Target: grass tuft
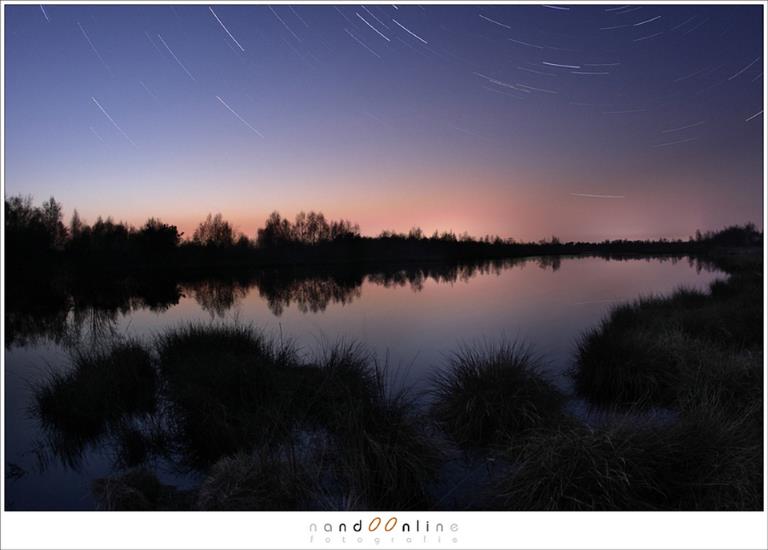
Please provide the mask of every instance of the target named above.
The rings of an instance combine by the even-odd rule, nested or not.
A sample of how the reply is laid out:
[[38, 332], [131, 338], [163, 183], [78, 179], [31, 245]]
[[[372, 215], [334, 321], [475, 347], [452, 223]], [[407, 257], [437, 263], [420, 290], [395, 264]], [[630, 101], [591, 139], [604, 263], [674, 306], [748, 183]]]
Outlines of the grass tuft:
[[91, 491], [96, 501], [98, 510], [113, 511], [162, 511], [191, 509], [193, 494], [189, 491], [179, 491], [174, 487], [162, 484], [154, 473], [144, 468], [133, 468], [117, 476], [97, 479], [92, 483]]
[[652, 297], [615, 307], [597, 328], [587, 332], [578, 345], [576, 364], [573, 375], [577, 392], [596, 404], [640, 406], [654, 405], [677, 406], [687, 400], [692, 390], [720, 388], [724, 403], [729, 396], [750, 396], [762, 402], [762, 396], [755, 393], [755, 389], [762, 386], [762, 322], [761, 290], [755, 286], [760, 280], [743, 274], [734, 274], [726, 281], [714, 281], [708, 293], [680, 289], [668, 298]]
[[249, 450], [260, 444], [272, 444], [286, 436], [291, 424], [290, 401], [285, 399], [285, 390], [280, 383], [282, 371], [290, 368], [295, 362], [291, 346], [277, 346], [261, 333], [248, 326], [215, 324], [206, 325], [190, 324], [167, 332], [158, 337], [156, 343], [160, 372], [165, 383], [164, 389], [173, 409], [171, 417], [176, 438], [184, 447], [184, 454], [194, 466], [207, 467], [224, 457]]
[[528, 349], [517, 343], [504, 342], [498, 345], [488, 345], [484, 347], [463, 347], [453, 357], [448, 370], [439, 374], [434, 381], [434, 403], [431, 411], [439, 423], [455, 440], [460, 446], [468, 447], [502, 443], [506, 438], [531, 429], [544, 427], [562, 420], [563, 394], [541, 375], [539, 362]]
[[277, 455], [239, 454], [222, 458], [213, 465], [207, 477], [203, 482], [198, 493], [197, 508], [202, 510], [225, 511], [255, 511], [302, 510], [307, 489], [303, 474]]
[[314, 417], [322, 420], [322, 425], [330, 435], [333, 456], [330, 468], [333, 478], [340, 485], [330, 493], [343, 494], [345, 503], [353, 503], [359, 509], [425, 509], [430, 501], [429, 484], [434, 480], [440, 456], [434, 444], [419, 424], [415, 406], [406, 392], [390, 392], [389, 367], [375, 364], [370, 354], [358, 344], [341, 341], [324, 348], [317, 362], [321, 373], [321, 382], [317, 389], [311, 410]]
[[81, 348], [74, 350], [70, 359], [71, 367], [64, 372], [52, 371], [44, 382], [35, 387], [32, 414], [37, 417], [52, 439], [54, 451], [63, 458], [73, 461], [88, 443], [115, 429], [123, 422], [131, 418], [154, 413], [156, 406], [158, 380], [150, 353], [141, 343], [128, 341], [88, 350]]
[[676, 424], [669, 426], [639, 426], [629, 422], [621, 422], [602, 428], [570, 427], [531, 434], [523, 444], [509, 447], [506, 457], [513, 465], [509, 474], [494, 482], [493, 495], [486, 509], [521, 510], [598, 510], [602, 511], [673, 510], [762, 510], [762, 442], [750, 435], [747, 419], [733, 419], [714, 409], [700, 409], [685, 416]]

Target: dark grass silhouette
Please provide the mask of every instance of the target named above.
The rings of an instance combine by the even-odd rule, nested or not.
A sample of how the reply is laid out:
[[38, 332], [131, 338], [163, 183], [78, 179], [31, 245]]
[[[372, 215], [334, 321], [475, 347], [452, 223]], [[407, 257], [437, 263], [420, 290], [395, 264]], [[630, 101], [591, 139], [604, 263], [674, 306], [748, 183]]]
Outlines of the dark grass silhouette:
[[[168, 381], [171, 400], [176, 408], [174, 418], [180, 431], [177, 439], [189, 446], [186, 455], [199, 465], [218, 464], [220, 476], [228, 465], [242, 472], [242, 460], [229, 461], [232, 456], [245, 454], [258, 467], [285, 468], [284, 461], [274, 457], [287, 445], [296, 453], [294, 437], [297, 431], [320, 430], [328, 440], [330, 447], [312, 460], [328, 463], [329, 470], [322, 475], [329, 476], [361, 505], [375, 507], [412, 508], [425, 503], [426, 489], [436, 462], [434, 449], [415, 426], [410, 403], [402, 396], [387, 396], [380, 372], [371, 366], [371, 358], [357, 345], [340, 342], [327, 348], [315, 362], [301, 363], [290, 345], [277, 346], [250, 328], [226, 326], [191, 326], [160, 337], [159, 344], [161, 370]], [[315, 471], [315, 486], [306, 489], [306, 494], [336, 492], [321, 485], [329, 483]], [[293, 475], [308, 479], [310, 473], [293, 464]], [[281, 499], [270, 506], [288, 505]], [[229, 505], [226, 500], [216, 504], [221, 508]]]
[[612, 405], [679, 405], [686, 400], [688, 392], [704, 388], [717, 392], [724, 403], [753, 401], [762, 388], [762, 277], [759, 266], [755, 273], [755, 261], [744, 257], [741, 262], [746, 264], [724, 281], [715, 281], [708, 292], [679, 290], [669, 297], [651, 297], [615, 307], [601, 324], [587, 333], [578, 346], [577, 361], [573, 374], [577, 391], [594, 402]]
[[196, 508], [202, 510], [225, 511], [287, 510], [302, 510], [307, 504], [307, 499], [310, 488], [307, 478], [297, 466], [278, 456], [240, 453], [220, 459], [215, 463], [197, 493]]
[[[51, 379], [48, 387], [38, 389], [37, 413], [57, 444], [64, 438], [110, 438], [133, 459], [119, 458], [115, 465], [124, 472], [94, 482], [93, 492], [102, 510], [155, 510], [434, 509], [433, 490], [444, 455], [437, 434], [424, 430], [425, 421], [406, 394], [389, 391], [383, 371], [360, 346], [341, 342], [326, 347], [316, 359], [301, 360], [289, 344], [279, 343], [250, 327], [212, 324], [183, 326], [155, 338], [156, 355], [134, 343], [116, 343], [98, 354], [80, 356], [71, 372]], [[679, 395], [679, 419], [656, 425], [621, 419], [601, 428], [587, 427], [562, 412], [563, 396], [538, 374], [536, 361], [524, 347], [506, 342], [495, 346], [459, 349], [447, 374], [437, 382], [434, 415], [457, 444], [488, 449], [504, 465], [481, 491], [480, 509], [539, 510], [750, 510], [762, 507], [762, 400], [757, 389], [742, 395], [739, 383], [728, 391], [714, 383], [709, 369], [701, 369], [707, 383], [695, 383]], [[157, 455], [201, 474], [201, 486], [185, 492], [162, 484], [148, 467]], [[155, 411], [156, 422], [128, 423], [127, 419]], [[157, 376], [147, 390], [142, 383]], [[723, 383], [731, 372], [721, 369]]]
[[157, 377], [149, 352], [141, 343], [128, 341], [89, 350], [77, 349], [72, 353], [70, 369], [60, 372], [52, 370], [45, 381], [34, 387], [33, 414], [40, 419], [43, 429], [53, 437], [55, 442], [52, 448], [60, 458], [70, 463], [77, 460], [87, 445], [97, 440], [106, 433], [119, 430], [126, 419], [153, 414], [156, 406]]
[[[439, 453], [420, 425], [413, 402], [405, 393], [389, 391], [384, 366], [378, 366], [359, 345], [341, 342], [326, 346], [316, 359], [301, 359], [291, 344], [278, 341], [246, 325], [186, 324], [154, 338], [154, 353], [139, 343], [119, 341], [101, 345], [97, 351], [75, 354], [71, 371], [54, 375], [37, 389], [34, 413], [46, 430], [48, 448], [68, 466], [78, 468], [84, 447], [101, 443], [114, 450], [114, 466], [123, 473], [96, 481], [92, 491], [102, 509], [176, 509], [180, 507], [223, 510], [258, 509], [422, 509], [430, 507], [429, 485], [438, 467]], [[147, 468], [159, 457], [174, 464], [175, 468], [203, 474], [204, 483], [190, 493], [163, 486]]]
[[92, 484], [92, 492], [96, 499], [98, 510], [111, 511], [127, 511], [188, 510], [194, 506], [194, 494], [190, 491], [183, 491], [161, 483], [153, 472], [143, 467], [131, 468], [119, 475], [113, 477], [97, 479]]
[[508, 510], [625, 510], [762, 510], [762, 439], [751, 428], [748, 417], [734, 418], [710, 403], [688, 412], [677, 424], [662, 426], [642, 426], [624, 420], [602, 428], [568, 427], [538, 431], [512, 445], [506, 452], [506, 459], [514, 465], [512, 473], [494, 481], [494, 486], [486, 492], [491, 495], [486, 508]]
[[335, 473], [343, 486], [348, 487], [347, 495], [373, 509], [425, 509], [431, 504], [428, 487], [435, 477], [440, 455], [434, 444], [419, 426], [414, 404], [405, 391], [389, 391], [384, 368], [379, 366], [357, 345], [349, 343], [338, 343], [326, 350], [319, 361], [324, 377], [311, 413], [325, 419], [325, 424], [332, 434], [332, 442], [340, 451], [340, 460]]
[[503, 342], [497, 345], [463, 346], [452, 357], [449, 368], [436, 376], [433, 383], [435, 400], [431, 412], [445, 431], [449, 433], [460, 446], [469, 447], [498, 442], [526, 431], [562, 422], [564, 418], [562, 410], [565, 396], [540, 374], [540, 362], [529, 349], [516, 342]]
[[249, 326], [213, 325], [186, 325], [160, 335], [156, 342], [159, 370], [165, 383], [165, 393], [173, 410], [171, 417], [174, 437], [185, 445], [184, 456], [196, 467], [208, 466], [225, 456], [245, 450], [250, 446], [276, 444], [290, 432], [295, 415], [294, 390], [298, 382], [292, 368], [296, 361], [292, 350], [287, 346], [280, 347]]

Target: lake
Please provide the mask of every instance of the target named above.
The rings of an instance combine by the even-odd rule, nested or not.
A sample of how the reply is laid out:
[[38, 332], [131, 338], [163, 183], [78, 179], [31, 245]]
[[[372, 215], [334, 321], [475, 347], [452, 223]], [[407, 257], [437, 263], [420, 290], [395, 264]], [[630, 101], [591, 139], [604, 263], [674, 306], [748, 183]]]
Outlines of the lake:
[[[13, 510], [89, 510], [96, 506], [89, 489], [93, 480], [113, 473], [114, 451], [110, 443], [88, 445], [75, 463], [66, 464], [52, 455], [37, 419], [31, 413], [33, 387], [45, 380], [51, 370], [60, 371], [68, 369], [68, 349], [114, 335], [150, 339], [167, 328], [189, 322], [253, 324], [282, 341], [293, 341], [303, 355], [310, 357], [338, 339], [360, 342], [392, 373], [391, 383], [411, 387], [416, 393], [428, 388], [430, 377], [445, 365], [460, 345], [509, 339], [524, 342], [540, 355], [547, 375], [567, 394], [572, 391], [568, 374], [580, 334], [597, 324], [614, 304], [646, 295], [668, 293], [681, 286], [702, 289], [724, 274], [687, 258], [608, 259], [597, 257], [542, 258], [452, 266], [367, 268], [348, 266], [343, 269], [266, 270], [238, 276], [157, 281], [153, 284], [129, 282], [68, 291], [49, 300], [56, 305], [5, 312], [6, 470], [13, 476], [6, 485], [6, 508]], [[199, 481], [194, 472], [181, 472], [167, 460], [157, 464], [159, 479], [182, 487]]]

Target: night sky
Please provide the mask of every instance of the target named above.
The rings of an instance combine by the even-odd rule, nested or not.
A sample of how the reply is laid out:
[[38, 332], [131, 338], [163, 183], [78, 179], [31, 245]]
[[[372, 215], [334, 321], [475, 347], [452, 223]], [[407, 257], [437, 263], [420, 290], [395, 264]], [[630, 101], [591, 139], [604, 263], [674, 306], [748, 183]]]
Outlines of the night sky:
[[90, 223], [101, 213], [138, 225], [156, 215], [188, 232], [209, 212], [219, 212], [251, 237], [272, 209], [289, 216], [310, 208], [359, 222], [365, 235], [420, 226], [429, 234], [435, 229], [536, 239], [557, 235], [562, 239], [687, 237], [695, 231], [754, 220], [762, 228], [763, 6], [579, 5], [558, 6], [216, 5], [109, 6], [5, 5], [5, 194], [30, 194], [39, 202], [51, 195]]

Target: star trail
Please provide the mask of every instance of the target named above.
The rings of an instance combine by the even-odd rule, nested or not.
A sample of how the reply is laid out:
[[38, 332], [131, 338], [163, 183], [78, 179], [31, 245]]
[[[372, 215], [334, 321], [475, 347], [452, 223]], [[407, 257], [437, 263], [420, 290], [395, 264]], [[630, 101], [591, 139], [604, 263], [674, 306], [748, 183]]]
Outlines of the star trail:
[[759, 5], [278, 5], [6, 5], [6, 193], [53, 196], [88, 220], [106, 214], [136, 224], [157, 215], [187, 231], [209, 211], [219, 211], [250, 235], [273, 209], [289, 216], [310, 208], [357, 221], [366, 234], [417, 227], [535, 239], [555, 234], [565, 239], [686, 237], [693, 231], [761, 219], [763, 159], [763, 7]]

